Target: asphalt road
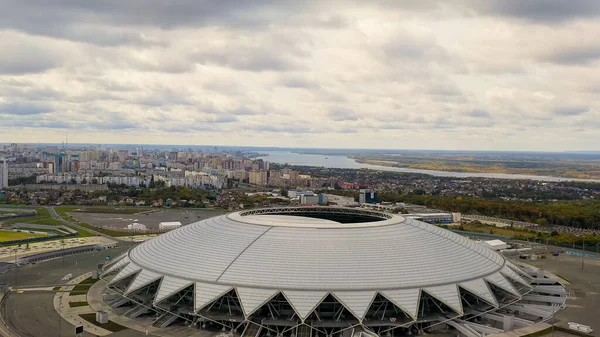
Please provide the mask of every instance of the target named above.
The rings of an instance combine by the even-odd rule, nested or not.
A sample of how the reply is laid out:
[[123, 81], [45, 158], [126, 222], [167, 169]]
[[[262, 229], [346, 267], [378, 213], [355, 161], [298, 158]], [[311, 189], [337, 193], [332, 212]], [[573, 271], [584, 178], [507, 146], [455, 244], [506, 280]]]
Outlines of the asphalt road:
[[[3, 316], [8, 324], [23, 337], [74, 336], [74, 326], [61, 318], [59, 335], [59, 316], [53, 305], [54, 292], [25, 291], [21, 294], [15, 293], [10, 295], [2, 309]], [[130, 246], [125, 243], [115, 248], [98, 252], [92, 252], [69, 256], [64, 258], [64, 269], [62, 258], [52, 260], [36, 264], [19, 267], [16, 275], [19, 286], [32, 286], [52, 284], [64, 284], [61, 280], [66, 274], [72, 273], [74, 277], [95, 269], [98, 263], [103, 263], [107, 255], [115, 257], [127, 250]], [[112, 335], [123, 337], [140, 337], [146, 335], [133, 330], [126, 330]], [[15, 273], [0, 275], [0, 281], [4, 281], [14, 286]], [[87, 333], [83, 336], [90, 337], [95, 335]]]

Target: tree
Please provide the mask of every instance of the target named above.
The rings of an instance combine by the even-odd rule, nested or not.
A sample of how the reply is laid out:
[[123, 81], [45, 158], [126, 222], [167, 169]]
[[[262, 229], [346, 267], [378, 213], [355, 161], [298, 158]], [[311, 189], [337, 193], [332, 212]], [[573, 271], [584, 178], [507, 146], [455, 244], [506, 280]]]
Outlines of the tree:
[[81, 182], [83, 184], [87, 184], [87, 179], [85, 178], [83, 178]]
[[73, 178], [71, 178], [69, 182], [71, 184], [77, 184], [77, 181]]
[[92, 180], [92, 184], [98, 184], [98, 179], [97, 178], [93, 178]]

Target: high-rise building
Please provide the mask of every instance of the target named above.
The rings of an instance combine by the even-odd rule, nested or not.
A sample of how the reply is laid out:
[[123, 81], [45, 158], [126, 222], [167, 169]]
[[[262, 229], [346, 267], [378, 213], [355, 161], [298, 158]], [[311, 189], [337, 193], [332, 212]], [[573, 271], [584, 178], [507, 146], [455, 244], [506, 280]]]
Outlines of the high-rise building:
[[376, 204], [378, 201], [377, 197], [377, 193], [372, 189], [361, 189], [360, 192], [359, 199], [359, 203]]
[[254, 170], [249, 172], [249, 183], [252, 184], [264, 186], [267, 185], [268, 181], [268, 176], [266, 171], [260, 171]]
[[67, 154], [63, 153], [55, 155], [55, 172], [57, 173], [61, 173], [66, 172], [68, 168], [67, 165], [67, 161], [68, 159]]
[[2, 189], [8, 188], [8, 164], [6, 160], [7, 159], [0, 159], [0, 166], [1, 164], [0, 171], [0, 190], [4, 190]]

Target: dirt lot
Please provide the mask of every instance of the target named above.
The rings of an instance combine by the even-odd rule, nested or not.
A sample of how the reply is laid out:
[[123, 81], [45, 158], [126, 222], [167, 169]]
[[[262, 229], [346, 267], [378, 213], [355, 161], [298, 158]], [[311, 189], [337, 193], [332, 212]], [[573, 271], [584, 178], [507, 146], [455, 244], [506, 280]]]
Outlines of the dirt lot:
[[68, 214], [80, 222], [84, 222], [96, 226], [103, 227], [124, 228], [128, 225], [135, 222], [146, 225], [150, 229], [158, 228], [159, 222], [176, 221], [180, 221], [183, 225], [216, 216], [224, 213], [224, 211], [210, 210], [191, 210], [167, 209], [157, 211], [135, 214], [118, 214], [90, 213], [70, 212]]

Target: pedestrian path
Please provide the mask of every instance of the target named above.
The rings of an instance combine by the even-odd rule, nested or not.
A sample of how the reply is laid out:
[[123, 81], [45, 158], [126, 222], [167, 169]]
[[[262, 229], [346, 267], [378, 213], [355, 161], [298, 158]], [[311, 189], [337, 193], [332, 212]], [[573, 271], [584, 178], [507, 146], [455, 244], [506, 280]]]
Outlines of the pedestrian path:
[[[83, 295], [69, 296], [70, 292], [57, 292], [54, 298], [54, 307], [61, 317], [74, 326], [83, 326], [85, 331], [98, 336], [106, 336], [111, 334], [112, 332], [91, 323], [81, 318], [79, 315], [89, 313], [96, 313], [90, 306], [70, 307], [69, 302], [79, 302], [87, 300], [87, 295]], [[90, 277], [93, 273], [89, 272], [75, 278], [67, 283], [70, 284], [75, 285]], [[67, 290], [72, 287], [65, 286], [61, 289]]]

